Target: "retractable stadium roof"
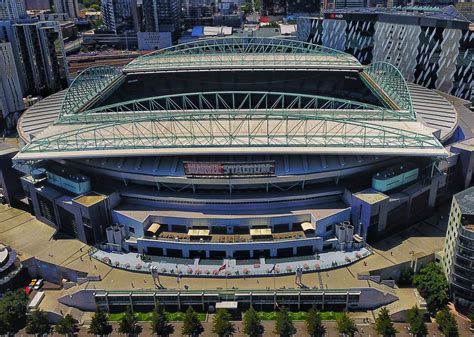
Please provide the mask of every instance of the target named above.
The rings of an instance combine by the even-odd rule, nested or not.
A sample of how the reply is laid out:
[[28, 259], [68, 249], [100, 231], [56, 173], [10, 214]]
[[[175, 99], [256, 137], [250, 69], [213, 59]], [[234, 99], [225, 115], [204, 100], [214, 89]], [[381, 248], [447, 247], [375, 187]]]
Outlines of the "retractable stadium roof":
[[[62, 103], [59, 116], [56, 121], [33, 139], [17, 154], [16, 160], [29, 160], [147, 155], [216, 154], [229, 154], [284, 153], [425, 156], [437, 157], [446, 155], [445, 149], [433, 135], [433, 130], [417, 121], [407, 85], [399, 71], [389, 63], [377, 63], [364, 67], [353, 57], [338, 51], [306, 43], [279, 39], [257, 38], [223, 38], [180, 45], [146, 55], [133, 61], [123, 69], [104, 67], [89, 68], [80, 74], [69, 87]], [[214, 71], [225, 67], [237, 70], [246, 67], [264, 69], [299, 69], [303, 66], [313, 69], [352, 70], [358, 73], [367, 86], [385, 103], [385, 107], [333, 97], [281, 92], [246, 91], [232, 91], [194, 92], [143, 98], [97, 107], [93, 106], [130, 73], [181, 71]]]

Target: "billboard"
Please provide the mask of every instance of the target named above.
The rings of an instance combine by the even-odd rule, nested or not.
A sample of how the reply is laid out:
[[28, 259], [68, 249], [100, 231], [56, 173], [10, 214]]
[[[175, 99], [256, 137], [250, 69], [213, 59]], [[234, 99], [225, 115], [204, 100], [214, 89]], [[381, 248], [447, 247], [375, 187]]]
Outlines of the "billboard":
[[228, 178], [232, 177], [236, 178], [245, 177], [250, 177], [275, 176], [275, 161], [243, 162], [194, 162], [186, 161], [184, 164], [184, 171], [186, 176], [193, 177], [201, 177]]

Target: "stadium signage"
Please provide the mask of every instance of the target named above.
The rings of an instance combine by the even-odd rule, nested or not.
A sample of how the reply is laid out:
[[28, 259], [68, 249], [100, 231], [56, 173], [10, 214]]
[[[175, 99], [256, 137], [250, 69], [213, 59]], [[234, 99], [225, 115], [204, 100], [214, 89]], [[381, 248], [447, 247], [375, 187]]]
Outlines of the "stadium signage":
[[197, 177], [214, 177], [218, 178], [239, 177], [270, 176], [275, 175], [275, 161], [253, 162], [188, 162], [184, 162], [184, 170], [186, 176]]

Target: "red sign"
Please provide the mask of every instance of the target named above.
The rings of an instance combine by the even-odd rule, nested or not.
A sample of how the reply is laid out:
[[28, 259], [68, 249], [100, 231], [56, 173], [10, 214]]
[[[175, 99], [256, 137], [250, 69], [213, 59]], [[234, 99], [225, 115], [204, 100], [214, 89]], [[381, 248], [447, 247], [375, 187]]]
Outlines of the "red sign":
[[271, 176], [275, 175], [275, 161], [264, 161], [262, 162], [189, 162], [184, 162], [184, 169], [186, 176], [199, 177], [232, 177], [230, 176], [238, 177], [261, 176]]

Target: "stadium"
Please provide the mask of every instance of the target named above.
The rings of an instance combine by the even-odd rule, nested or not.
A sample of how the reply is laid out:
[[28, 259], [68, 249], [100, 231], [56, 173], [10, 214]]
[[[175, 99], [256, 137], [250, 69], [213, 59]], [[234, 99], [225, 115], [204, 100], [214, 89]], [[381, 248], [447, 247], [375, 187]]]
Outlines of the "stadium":
[[453, 154], [443, 145], [454, 133], [458, 123], [456, 110], [445, 98], [434, 91], [406, 83], [398, 69], [388, 63], [360, 64], [353, 56], [314, 44], [290, 40], [265, 38], [218, 38], [174, 46], [139, 57], [123, 68], [100, 67], [90, 68], [79, 74], [67, 90], [48, 97], [25, 112], [19, 121], [18, 130], [25, 145], [14, 158], [15, 168], [25, 173], [22, 182], [32, 212], [39, 219], [65, 234], [97, 247], [96, 257], [111, 264], [109, 252], [123, 252], [162, 264], [164, 273], [173, 266], [194, 264], [244, 266], [250, 274], [266, 273], [290, 261], [318, 261], [320, 254], [341, 252], [341, 262], [310, 264], [306, 270], [330, 268], [353, 262], [371, 253], [366, 243], [404, 228], [427, 215], [442, 196], [450, 178], [449, 170], [456, 165]]

